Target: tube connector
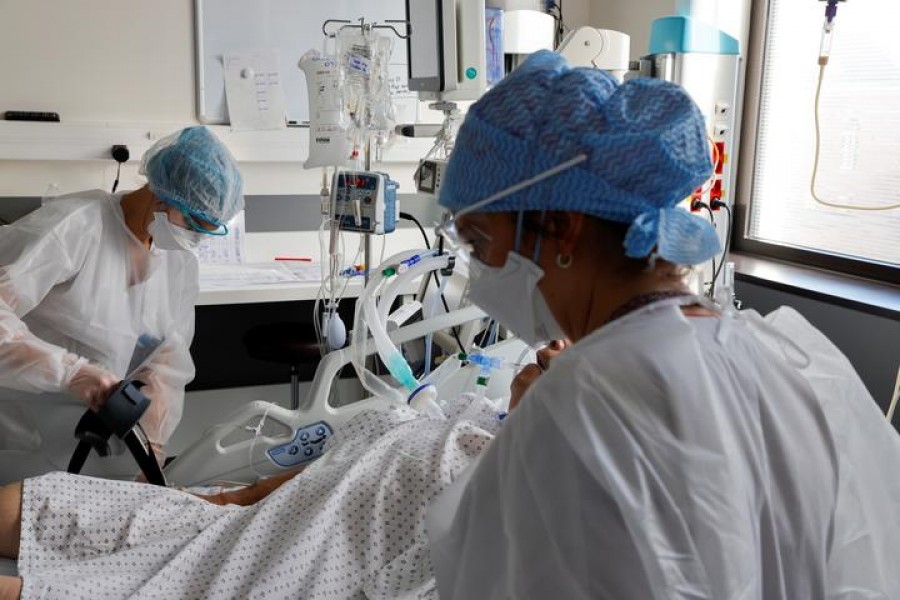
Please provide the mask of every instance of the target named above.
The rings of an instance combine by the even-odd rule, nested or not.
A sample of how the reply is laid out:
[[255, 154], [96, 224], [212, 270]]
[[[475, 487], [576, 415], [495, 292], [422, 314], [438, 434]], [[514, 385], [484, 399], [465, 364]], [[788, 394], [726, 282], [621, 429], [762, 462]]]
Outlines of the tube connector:
[[431, 384], [424, 384], [412, 392], [409, 397], [408, 402], [411, 407], [421, 413], [433, 418], [447, 418], [438, 399], [437, 388]]
[[489, 356], [477, 353], [468, 354], [464, 353], [458, 353], [459, 360], [478, 366], [481, 370], [481, 374], [487, 376], [493, 371], [504, 368], [505, 364], [502, 358]]
[[844, 0], [822, 0], [827, 2], [826, 10], [825, 14], [826, 18], [826, 22], [829, 24], [833, 21], [836, 15], [837, 11], [837, 6], [839, 1], [846, 1]]

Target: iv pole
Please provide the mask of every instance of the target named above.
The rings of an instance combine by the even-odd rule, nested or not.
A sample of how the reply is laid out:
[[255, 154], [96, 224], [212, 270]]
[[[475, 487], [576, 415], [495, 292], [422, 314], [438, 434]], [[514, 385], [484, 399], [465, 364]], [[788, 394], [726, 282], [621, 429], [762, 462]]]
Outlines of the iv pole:
[[[410, 22], [405, 20], [385, 20], [383, 25], [377, 22], [368, 23], [361, 16], [358, 25], [349, 20], [328, 19], [322, 24], [322, 32], [326, 37], [334, 38], [339, 31], [348, 28], [358, 28], [364, 33], [370, 32], [374, 29], [390, 29], [399, 39], [408, 39], [413, 31]], [[363, 232], [364, 240], [364, 262], [365, 266], [364, 279], [365, 286], [369, 281], [369, 273], [372, 267], [372, 234]], [[372, 164], [371, 151], [371, 134], [367, 129], [364, 149], [365, 159], [365, 171], [371, 171]], [[328, 32], [328, 26], [334, 24], [342, 24], [336, 31]], [[401, 33], [394, 25], [405, 24], [406, 33]]]

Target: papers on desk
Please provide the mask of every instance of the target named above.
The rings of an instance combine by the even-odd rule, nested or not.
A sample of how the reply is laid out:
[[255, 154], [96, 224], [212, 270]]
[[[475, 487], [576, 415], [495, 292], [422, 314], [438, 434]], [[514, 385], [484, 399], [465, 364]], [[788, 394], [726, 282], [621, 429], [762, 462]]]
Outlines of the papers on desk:
[[305, 283], [319, 283], [321, 279], [320, 266], [316, 263], [286, 264], [274, 261], [265, 263], [243, 264], [200, 264], [200, 290], [238, 289], [251, 286], [279, 285]]
[[195, 252], [201, 264], [240, 264], [244, 261], [245, 233], [245, 214], [243, 209], [227, 223], [228, 234], [224, 236], [205, 235], [204, 239]]
[[289, 261], [284, 262], [278, 261], [283, 267], [289, 270], [298, 281], [321, 283], [322, 279], [321, 265], [317, 262]]

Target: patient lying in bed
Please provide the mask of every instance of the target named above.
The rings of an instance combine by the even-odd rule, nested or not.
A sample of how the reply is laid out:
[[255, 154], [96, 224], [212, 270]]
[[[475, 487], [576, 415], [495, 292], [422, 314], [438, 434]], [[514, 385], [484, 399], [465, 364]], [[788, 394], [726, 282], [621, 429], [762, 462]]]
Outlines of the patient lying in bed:
[[[409, 409], [361, 413], [332, 438], [323, 457], [296, 476], [286, 475], [239, 492], [204, 498], [167, 488], [54, 473], [0, 489], [0, 555], [18, 559], [23, 598], [288, 598], [359, 598], [437, 597], [424, 528], [424, 515], [429, 502], [481, 454], [501, 424], [493, 405], [465, 396], [451, 405], [448, 420], [424, 419]], [[7, 578], [3, 583], [10, 589], [21, 583]], [[15, 510], [21, 492], [21, 520]]]

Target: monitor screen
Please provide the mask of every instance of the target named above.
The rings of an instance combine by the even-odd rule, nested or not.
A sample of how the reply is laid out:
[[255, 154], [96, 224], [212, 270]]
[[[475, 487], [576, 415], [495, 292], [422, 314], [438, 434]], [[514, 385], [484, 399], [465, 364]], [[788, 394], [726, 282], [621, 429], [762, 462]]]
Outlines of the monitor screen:
[[439, 92], [443, 89], [442, 66], [442, 0], [406, 0], [407, 18], [411, 25], [412, 31], [408, 41], [409, 89], [413, 91], [424, 91]]

